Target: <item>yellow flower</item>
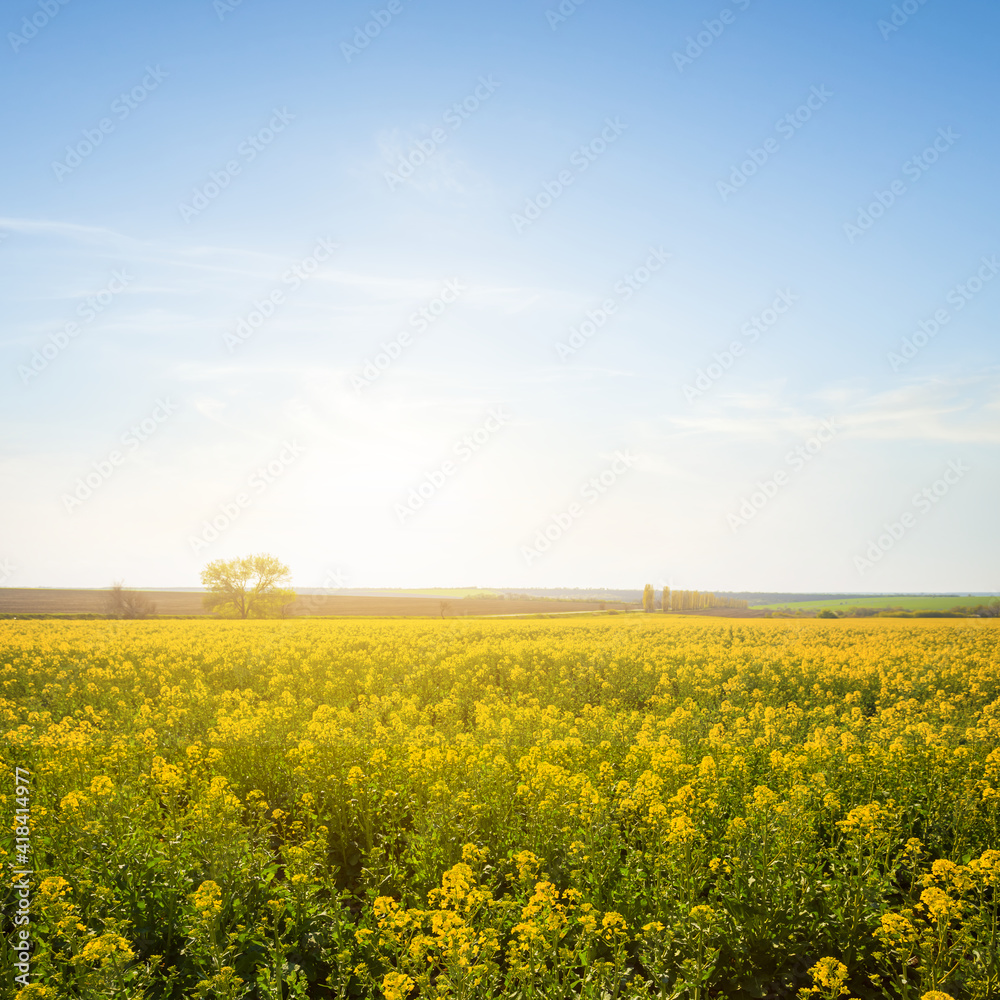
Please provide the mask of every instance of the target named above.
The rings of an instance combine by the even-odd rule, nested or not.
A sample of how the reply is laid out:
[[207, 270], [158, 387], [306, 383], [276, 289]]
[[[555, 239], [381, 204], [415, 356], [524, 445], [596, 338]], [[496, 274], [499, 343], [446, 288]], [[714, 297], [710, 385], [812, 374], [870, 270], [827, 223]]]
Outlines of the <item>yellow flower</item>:
[[396, 972], [389, 972], [382, 979], [382, 989], [385, 1000], [405, 1000], [413, 989], [416, 984], [408, 975]]
[[826, 991], [829, 996], [838, 996], [846, 994], [848, 990], [844, 985], [848, 975], [848, 969], [844, 964], [832, 957], [826, 957], [819, 960], [813, 967], [808, 970], [816, 985]]
[[462, 853], [462, 861], [470, 865], [475, 865], [484, 863], [488, 856], [488, 848], [484, 847], [480, 848], [476, 844], [468, 843], [463, 846]]
[[110, 778], [106, 776], [102, 775], [94, 778], [91, 783], [90, 788], [91, 793], [100, 797], [105, 797], [109, 795], [113, 792], [114, 786]]
[[189, 894], [189, 899], [204, 921], [209, 922], [215, 919], [222, 912], [221, 889], [214, 881], [209, 880], [202, 883], [194, 893]]
[[514, 860], [517, 866], [520, 879], [524, 880], [528, 880], [534, 877], [537, 873], [541, 864], [540, 860], [530, 851], [525, 850], [518, 853], [514, 856]]
[[668, 842], [674, 844], [689, 844], [697, 838], [697, 831], [689, 816], [682, 813], [672, 818], [670, 822], [667, 837]]
[[35, 982], [21, 988], [16, 995], [19, 1000], [58, 1000], [58, 993], [53, 987], [41, 985]]
[[126, 960], [135, 957], [128, 941], [119, 935], [110, 933], [96, 938], [88, 942], [77, 957], [77, 961], [88, 962], [100, 962], [105, 965], [114, 956], [119, 954]]
[[949, 921], [960, 916], [963, 908], [961, 902], [949, 896], [941, 890], [932, 886], [921, 893], [920, 899], [935, 921]]
[[67, 812], [79, 812], [86, 802], [86, 798], [75, 792], [68, 792], [60, 801], [60, 807]]
[[258, 812], [263, 812], [267, 810], [268, 804], [262, 792], [256, 788], [247, 793], [246, 800], [247, 807]]
[[601, 933], [605, 940], [612, 943], [616, 938], [624, 938], [627, 934], [628, 927], [627, 923], [622, 915], [614, 911], [609, 911], [603, 916], [601, 924]]
[[[67, 894], [70, 888], [69, 882], [60, 876], [48, 877], [39, 884], [39, 894], [42, 902], [46, 905], [50, 905], [59, 900]], [[20, 880], [20, 876], [14, 876], [14, 881]]]

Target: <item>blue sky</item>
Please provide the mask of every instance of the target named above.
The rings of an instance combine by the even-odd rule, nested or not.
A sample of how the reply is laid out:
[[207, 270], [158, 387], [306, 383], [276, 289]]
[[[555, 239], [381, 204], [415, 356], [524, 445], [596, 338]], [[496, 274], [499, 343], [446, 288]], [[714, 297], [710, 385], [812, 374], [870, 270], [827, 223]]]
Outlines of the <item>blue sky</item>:
[[644, 2], [521, 0], [488, 7], [441, 0], [343, 3], [185, 0], [154, 8], [119, 2], [16, 2], [4, 10], [0, 236], [0, 411], [2, 415], [0, 585], [17, 586], [192, 585], [207, 560], [267, 550], [290, 564], [297, 585], [676, 586], [709, 590], [1000, 591], [996, 567], [1000, 412], [998, 220], [995, 41], [1000, 12], [985, 2]]

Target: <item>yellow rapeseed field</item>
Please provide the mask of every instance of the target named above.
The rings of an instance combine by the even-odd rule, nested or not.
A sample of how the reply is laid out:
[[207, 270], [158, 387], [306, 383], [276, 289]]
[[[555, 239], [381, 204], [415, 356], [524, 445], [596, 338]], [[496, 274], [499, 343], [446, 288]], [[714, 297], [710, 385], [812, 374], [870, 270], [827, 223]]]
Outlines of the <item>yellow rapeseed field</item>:
[[990, 620], [768, 620], [622, 615], [571, 620], [1, 622], [0, 629], [0, 727], [5, 768], [3, 859], [7, 876], [0, 998], [182, 997], [521, 998], [897, 997], [905, 1000], [1000, 997], [1000, 632]]

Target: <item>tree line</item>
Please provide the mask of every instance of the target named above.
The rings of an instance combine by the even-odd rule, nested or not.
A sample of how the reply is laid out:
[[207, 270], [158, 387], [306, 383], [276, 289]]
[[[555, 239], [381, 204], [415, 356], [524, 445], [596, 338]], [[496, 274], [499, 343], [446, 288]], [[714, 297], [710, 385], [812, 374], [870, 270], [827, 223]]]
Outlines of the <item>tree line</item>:
[[666, 611], [684, 611], [716, 608], [745, 609], [749, 607], [748, 600], [717, 595], [713, 592], [694, 590], [673, 590], [669, 587], [663, 587], [658, 609], [655, 588], [650, 584], [646, 584], [643, 589], [642, 610], [649, 612], [657, 610]]

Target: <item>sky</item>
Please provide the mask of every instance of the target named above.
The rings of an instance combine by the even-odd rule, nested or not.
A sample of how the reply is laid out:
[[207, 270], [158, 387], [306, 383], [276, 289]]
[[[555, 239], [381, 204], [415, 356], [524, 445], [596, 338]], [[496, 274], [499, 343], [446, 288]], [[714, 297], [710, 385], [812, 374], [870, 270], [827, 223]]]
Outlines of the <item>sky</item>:
[[180, 0], [156, 6], [104, 0], [12, 0], [0, 15], [4, 142], [0, 148], [0, 586], [195, 586], [207, 561], [266, 551], [280, 557], [300, 587], [587, 586], [843, 592], [997, 591], [1000, 412], [1000, 251], [995, 47], [1000, 9], [984, 0], [849, 0], [825, 4], [795, 0], [510, 0], [500, 5], [441, 0]]

